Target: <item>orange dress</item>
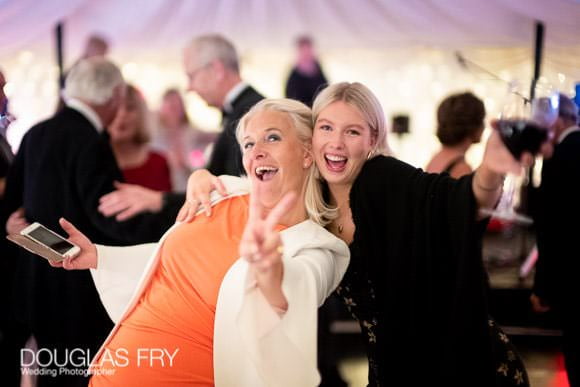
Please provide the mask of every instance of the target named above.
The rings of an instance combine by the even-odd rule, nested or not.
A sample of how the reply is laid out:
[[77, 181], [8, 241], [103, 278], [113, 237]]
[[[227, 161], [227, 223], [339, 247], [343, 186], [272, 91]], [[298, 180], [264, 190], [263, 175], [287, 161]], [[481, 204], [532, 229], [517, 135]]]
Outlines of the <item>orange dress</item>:
[[212, 217], [199, 216], [192, 222], [179, 225], [167, 237], [160, 251], [161, 257], [150, 282], [133, 311], [126, 318], [97, 361], [96, 374], [90, 379], [90, 386], [96, 387], [109, 386], [213, 386], [213, 335], [215, 311], [219, 289], [225, 274], [238, 257], [238, 247], [247, 218], [248, 196], [244, 195], [225, 200], [214, 207]]

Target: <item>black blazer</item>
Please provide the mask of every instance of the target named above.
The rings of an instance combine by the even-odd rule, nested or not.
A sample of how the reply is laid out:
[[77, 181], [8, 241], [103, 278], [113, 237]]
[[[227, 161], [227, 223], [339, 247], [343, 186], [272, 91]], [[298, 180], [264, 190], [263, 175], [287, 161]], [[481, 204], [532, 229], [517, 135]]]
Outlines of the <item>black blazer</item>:
[[228, 114], [224, 114], [222, 121], [222, 130], [215, 143], [211, 158], [206, 168], [213, 174], [217, 176], [224, 174], [238, 176], [245, 174], [242, 163], [242, 156], [240, 148], [235, 135], [237, 125], [242, 116], [253, 106], [258, 102], [265, 98], [250, 86], [247, 86], [232, 103], [233, 111]]
[[534, 216], [537, 229], [536, 236], [539, 255], [536, 267], [534, 286], [534, 292], [553, 306], [560, 307], [577, 307], [578, 297], [580, 293], [580, 283], [577, 278], [580, 271], [580, 250], [578, 243], [580, 232], [580, 131], [570, 133], [560, 144], [555, 146], [554, 153], [551, 159], [544, 161], [542, 172], [542, 182], [534, 198]]
[[[6, 190], [3, 223], [9, 213], [23, 206], [29, 222], [37, 221], [52, 229], [65, 235], [58, 223], [59, 217], [65, 217], [96, 243], [116, 245], [125, 245], [156, 241], [173, 224], [175, 214], [164, 213], [160, 215], [144, 214], [125, 222], [117, 222], [112, 218], [104, 218], [97, 210], [100, 196], [113, 190], [113, 181], [123, 179], [108, 142], [81, 113], [69, 108], [64, 108], [53, 117], [31, 128], [24, 137], [8, 175]], [[17, 313], [30, 327], [37, 336], [40, 345], [54, 341], [62, 345], [83, 346], [95, 351], [113, 326], [100, 302], [89, 271], [68, 271], [52, 268], [41, 258], [18, 249], [20, 256], [13, 259], [17, 286], [14, 296], [19, 299]]]

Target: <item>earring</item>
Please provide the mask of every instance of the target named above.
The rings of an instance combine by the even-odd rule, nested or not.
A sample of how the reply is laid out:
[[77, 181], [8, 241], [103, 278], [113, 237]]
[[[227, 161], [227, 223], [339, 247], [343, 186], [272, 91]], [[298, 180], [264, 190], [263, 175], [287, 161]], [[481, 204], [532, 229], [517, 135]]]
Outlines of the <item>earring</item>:
[[367, 160], [368, 160], [374, 155], [375, 151], [374, 149], [370, 151], [369, 152], [367, 155]]

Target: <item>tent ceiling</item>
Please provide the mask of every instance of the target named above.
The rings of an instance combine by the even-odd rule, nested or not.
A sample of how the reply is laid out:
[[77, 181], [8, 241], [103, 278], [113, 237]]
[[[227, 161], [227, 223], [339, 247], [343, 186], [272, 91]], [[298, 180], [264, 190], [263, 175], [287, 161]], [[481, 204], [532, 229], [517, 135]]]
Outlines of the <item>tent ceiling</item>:
[[449, 1], [415, 0], [396, 1], [380, 0], [169, 0], [98, 0], [0, 0], [0, 58], [22, 50], [52, 50], [53, 28], [58, 21], [65, 22], [66, 44], [69, 53], [76, 55], [88, 34], [98, 32], [112, 40], [114, 52], [121, 51], [138, 56], [154, 50], [180, 50], [193, 35], [209, 32], [219, 32], [234, 40], [241, 49], [289, 46], [296, 34], [309, 33], [324, 49], [363, 48], [383, 48], [416, 45], [454, 48], [475, 47], [527, 47], [532, 46], [535, 20], [542, 21], [546, 26], [546, 42], [551, 45], [580, 45], [580, 0], [453, 0]]

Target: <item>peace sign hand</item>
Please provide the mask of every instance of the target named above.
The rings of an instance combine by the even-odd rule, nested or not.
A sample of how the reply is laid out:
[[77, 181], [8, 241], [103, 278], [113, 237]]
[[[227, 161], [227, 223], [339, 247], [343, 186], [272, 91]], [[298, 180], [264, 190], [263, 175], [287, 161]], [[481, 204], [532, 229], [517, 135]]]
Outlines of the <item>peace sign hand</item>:
[[297, 196], [294, 192], [287, 193], [268, 214], [260, 200], [260, 188], [256, 186], [250, 197], [249, 217], [240, 244], [239, 250], [240, 256], [247, 260], [256, 279], [257, 284], [270, 304], [275, 307], [286, 309], [287, 303], [281, 289], [283, 274], [282, 256], [283, 246], [279, 233], [275, 228], [284, 214], [288, 213], [295, 203]]

